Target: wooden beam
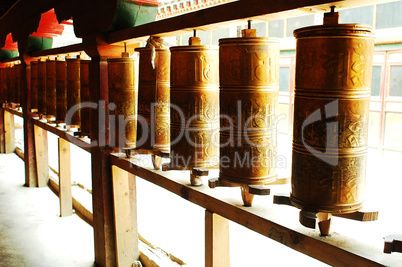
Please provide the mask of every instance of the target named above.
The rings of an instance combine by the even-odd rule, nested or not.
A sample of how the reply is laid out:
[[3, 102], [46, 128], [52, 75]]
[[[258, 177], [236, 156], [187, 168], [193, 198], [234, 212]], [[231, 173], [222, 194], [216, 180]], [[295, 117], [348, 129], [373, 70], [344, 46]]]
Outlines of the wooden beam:
[[37, 177], [37, 181], [38, 187], [46, 187], [49, 179], [49, 172], [48, 149], [48, 140], [47, 131], [35, 125], [34, 128], [35, 151], [36, 161]]
[[4, 113], [4, 117], [5, 145], [5, 153], [14, 153], [15, 149], [15, 131], [14, 114], [11, 113], [7, 111]]
[[230, 253], [229, 230], [229, 220], [215, 213], [206, 210], [205, 213], [205, 267], [230, 267]]
[[112, 166], [113, 184], [113, 197], [115, 220], [116, 251], [117, 266], [131, 266], [135, 261], [139, 260], [140, 252], [139, 254], [138, 239], [137, 220], [136, 216], [137, 212], [136, 201], [136, 189], [135, 176], [115, 166]]
[[70, 143], [62, 138], [58, 138], [59, 152], [59, 189], [60, 211], [60, 217], [68, 216], [72, 215], [72, 199], [71, 176], [71, 164]]

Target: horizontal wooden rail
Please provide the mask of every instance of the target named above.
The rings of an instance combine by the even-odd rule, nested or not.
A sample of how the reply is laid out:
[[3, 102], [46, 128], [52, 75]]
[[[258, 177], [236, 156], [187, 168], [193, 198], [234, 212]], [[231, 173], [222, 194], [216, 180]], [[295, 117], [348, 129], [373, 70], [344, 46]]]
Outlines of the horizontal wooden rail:
[[[206, 185], [195, 187], [189, 186], [189, 171], [169, 171], [165, 172], [152, 169], [151, 160], [143, 156], [137, 158], [129, 159], [120, 153], [111, 154], [111, 163], [116, 166], [165, 189], [209, 211], [217, 214], [274, 240], [288, 247], [317, 259], [328, 264], [338, 266], [344, 266], [352, 264], [356, 266], [380, 266], [384, 265], [393, 266], [398, 264], [401, 259], [400, 255], [388, 255], [384, 256], [383, 251], [381, 231], [373, 231], [369, 233], [362, 231], [362, 236], [373, 235], [379, 240], [375, 245], [335, 233], [330, 237], [320, 237], [318, 231], [309, 229], [300, 225], [298, 221], [299, 209], [272, 204], [268, 205], [254, 204], [252, 208], [242, 206], [240, 194], [236, 188], [221, 188], [211, 189]], [[211, 178], [218, 175], [217, 170], [212, 170]], [[149, 164], [144, 167], [140, 164]]]
[[75, 137], [72, 132], [69, 132], [59, 127], [56, 127], [46, 122], [44, 122], [38, 119], [33, 118], [32, 120], [34, 125], [35, 125], [64, 139], [75, 145], [88, 152], [90, 152], [90, 147], [91, 145], [89, 139], [88, 141]]
[[23, 113], [21, 109], [21, 111], [19, 110], [7, 107], [3, 109], [10, 113], [14, 115], [18, 116], [22, 118], [23, 117]]

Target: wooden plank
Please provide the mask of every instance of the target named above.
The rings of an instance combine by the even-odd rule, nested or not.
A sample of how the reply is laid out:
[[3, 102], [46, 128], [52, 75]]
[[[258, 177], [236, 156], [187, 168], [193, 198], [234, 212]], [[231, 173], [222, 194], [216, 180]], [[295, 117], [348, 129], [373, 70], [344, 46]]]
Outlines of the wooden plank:
[[5, 153], [14, 153], [15, 149], [15, 131], [14, 114], [11, 113], [7, 111], [4, 113], [4, 117], [5, 145]]
[[115, 166], [112, 166], [113, 184], [113, 196], [114, 210], [115, 226], [116, 248], [116, 252], [117, 266], [131, 266], [133, 262], [139, 260], [138, 236], [136, 216], [136, 195], [135, 176]]
[[230, 254], [229, 231], [229, 220], [215, 213], [206, 210], [205, 213], [205, 267], [230, 267]]
[[79, 53], [83, 51], [84, 49], [84, 45], [81, 43], [77, 44], [75, 44], [62, 47], [54, 48], [46, 50], [42, 50], [33, 52], [31, 53], [31, 57], [42, 57], [52, 55], [59, 55], [75, 53]]
[[61, 217], [68, 216], [72, 215], [72, 200], [71, 177], [71, 160], [70, 147], [70, 143], [62, 138], [58, 138], [59, 150], [59, 177], [60, 181], [59, 183], [60, 215]]
[[8, 107], [4, 109], [6, 110], [6, 111], [12, 114], [20, 117], [23, 118], [23, 112], [17, 109], [13, 109], [13, 108]]
[[[378, 248], [375, 244], [371, 244], [335, 233], [331, 238], [320, 237], [316, 231], [301, 226], [297, 221], [299, 210], [295, 208], [284, 207], [280, 205], [263, 205], [253, 204], [253, 207], [243, 207], [239, 192], [234, 196], [225, 194], [218, 189], [211, 189], [205, 185], [198, 187], [192, 187], [188, 185], [189, 171], [169, 171], [165, 172], [154, 170], [151, 164], [142, 168], [141, 163], [152, 161], [139, 158], [127, 159], [124, 154], [111, 154], [111, 163], [131, 173], [165, 189], [189, 201], [206, 209], [276, 241], [290, 248], [310, 256], [330, 265], [351, 265], [371, 266], [396, 265], [401, 259], [397, 257], [383, 257], [382, 248]], [[377, 236], [380, 230], [368, 233], [363, 231], [361, 235], [375, 235], [381, 241], [383, 236]], [[231, 191], [230, 187], [223, 190]]]
[[35, 125], [34, 128], [35, 151], [36, 160], [37, 176], [37, 181], [38, 187], [42, 187], [47, 186], [47, 185], [49, 178], [49, 172], [48, 149], [48, 142], [47, 131]]

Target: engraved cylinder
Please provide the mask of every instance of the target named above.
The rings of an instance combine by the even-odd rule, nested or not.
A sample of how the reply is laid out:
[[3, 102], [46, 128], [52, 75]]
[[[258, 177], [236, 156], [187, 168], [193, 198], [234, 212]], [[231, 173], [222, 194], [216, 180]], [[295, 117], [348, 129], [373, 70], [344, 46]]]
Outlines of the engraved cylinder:
[[37, 61], [32, 61], [30, 65], [31, 65], [31, 109], [37, 110], [38, 108], [38, 100], [37, 81], [37, 68], [38, 64]]
[[273, 182], [277, 179], [276, 162], [277, 145], [276, 112], [278, 103], [279, 83], [279, 40], [257, 37], [243, 37], [241, 38], [229, 38], [219, 40], [220, 52], [220, 128], [220, 170], [219, 179], [240, 184], [268, 184]]
[[57, 105], [56, 114], [56, 122], [59, 123], [64, 123], [67, 113], [67, 68], [66, 61], [62, 58], [57, 56], [56, 61], [56, 101]]
[[39, 59], [37, 65], [37, 83], [38, 103], [38, 113], [43, 115], [46, 114], [46, 60], [44, 59]]
[[20, 96], [21, 92], [20, 91], [21, 87], [20, 78], [20, 66], [19, 64], [15, 64], [13, 68], [13, 81], [14, 85], [13, 100], [14, 103], [21, 103], [20, 100]]
[[219, 149], [219, 88], [218, 59], [219, 61], [218, 48], [215, 46], [189, 45], [190, 46], [171, 47], [171, 81], [170, 95], [171, 111], [171, 126], [170, 130], [171, 136], [171, 168], [182, 168], [187, 169], [193, 167], [217, 167], [218, 163]]
[[87, 107], [83, 106], [90, 102], [89, 79], [89, 64], [90, 60], [86, 59], [81, 59], [80, 66], [80, 82], [81, 86], [80, 93], [81, 103], [82, 105], [80, 110], [81, 112], [81, 135], [84, 136], [89, 136], [90, 134], [90, 125], [91, 123], [90, 118], [90, 114], [91, 110]]
[[127, 57], [120, 58], [116, 58], [108, 59], [108, 77], [109, 91], [110, 137], [110, 145], [114, 147], [136, 148], [137, 118], [137, 112], [138, 90], [135, 80], [134, 69], [134, 59]]
[[66, 74], [67, 82], [67, 111], [66, 124], [73, 128], [80, 128], [81, 121], [80, 114], [81, 116], [80, 107], [80, 59], [76, 58], [66, 58], [67, 72], [67, 76]]
[[6, 69], [4, 68], [0, 68], [0, 84], [1, 98], [1, 102], [6, 102], [7, 100], [7, 93], [6, 76], [6, 72], [5, 74]]
[[138, 102], [137, 148], [152, 149], [160, 151], [168, 152], [170, 148], [170, 107], [169, 103], [170, 99], [170, 53], [168, 49], [162, 47], [153, 49], [149, 47], [135, 49], [139, 52], [139, 77]]
[[56, 116], [56, 100], [57, 102], [56, 95], [56, 61], [51, 59], [47, 59], [46, 62], [46, 111], [47, 115]]
[[14, 91], [13, 74], [13, 68], [11, 67], [7, 67], [6, 70], [6, 81], [8, 90], [7, 94], [7, 98], [9, 103], [12, 103], [14, 98], [13, 95]]
[[296, 51], [296, 66], [294, 112], [294, 122], [292, 164], [291, 200], [294, 205], [307, 210], [334, 213], [346, 213], [355, 211], [361, 208], [364, 198], [365, 176], [366, 163], [369, 107], [374, 39], [369, 26], [356, 24], [326, 24], [328, 25], [308, 27], [295, 30], [294, 34], [297, 40]]

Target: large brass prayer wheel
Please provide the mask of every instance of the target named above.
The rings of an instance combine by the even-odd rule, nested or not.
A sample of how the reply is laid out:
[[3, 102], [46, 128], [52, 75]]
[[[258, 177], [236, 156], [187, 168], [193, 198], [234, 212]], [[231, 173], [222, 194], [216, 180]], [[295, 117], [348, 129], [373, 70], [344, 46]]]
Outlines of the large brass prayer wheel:
[[66, 58], [67, 72], [67, 115], [66, 124], [73, 128], [80, 128], [81, 121], [80, 112], [80, 58]]
[[39, 59], [37, 65], [37, 82], [38, 108], [38, 113], [43, 115], [46, 114], [46, 60], [44, 59]]
[[138, 90], [135, 79], [134, 70], [134, 60], [125, 55], [120, 58], [114, 58], [108, 59], [108, 73], [109, 95], [109, 112], [111, 116], [109, 116], [110, 124], [110, 137], [111, 135], [110, 145], [114, 147], [136, 148], [137, 120], [137, 112]]
[[[219, 39], [220, 53], [220, 120], [220, 172], [219, 179], [238, 184], [268, 184], [274, 182], [277, 178], [276, 164], [277, 144], [276, 113], [278, 103], [279, 85], [279, 40], [259, 37], [249, 37], [250, 33], [246, 37]], [[255, 30], [244, 30], [254, 33], [250, 36], [255, 36]]]
[[171, 86], [170, 90], [171, 110], [171, 126], [170, 130], [171, 136], [171, 169], [180, 168], [188, 169], [192, 167], [217, 167], [218, 163], [219, 147], [219, 85], [218, 62], [219, 58], [218, 49], [216, 46], [199, 45], [199, 41], [188, 46], [171, 47]]
[[67, 68], [66, 61], [62, 58], [57, 56], [56, 61], [56, 101], [57, 105], [56, 114], [56, 122], [60, 123], [64, 123], [67, 113]]
[[31, 67], [30, 72], [31, 70], [31, 109], [37, 111], [38, 107], [38, 100], [37, 81], [37, 68], [38, 64], [37, 61], [32, 61], [30, 65]]
[[374, 40], [373, 35], [369, 26], [357, 24], [324, 23], [324, 26], [313, 26], [295, 30], [294, 35], [297, 41], [296, 50], [296, 67], [294, 113], [294, 125], [292, 171], [292, 185], [291, 200], [294, 205], [305, 210], [333, 213], [346, 213], [355, 211], [361, 208], [364, 198], [365, 176], [366, 163], [370, 91]]
[[[170, 54], [169, 50], [161, 45], [157, 45], [159, 46], [154, 48], [148, 47], [135, 49], [139, 52], [139, 77], [138, 100], [138, 113], [137, 136], [137, 148], [152, 149], [160, 151], [168, 152], [170, 148], [170, 110], [169, 106], [170, 94]], [[158, 38], [154, 38], [155, 42], [160, 41]]]
[[46, 62], [46, 112], [48, 116], [56, 116], [57, 99], [56, 98], [56, 61], [52, 59], [47, 59]]
[[[81, 59], [80, 64], [80, 82], [81, 86], [80, 93], [81, 103], [88, 104], [90, 101], [89, 80], [89, 64], [90, 60], [86, 59]], [[81, 135], [84, 136], [89, 136], [90, 134], [90, 125], [91, 123], [90, 118], [90, 114], [91, 110], [87, 107], [88, 108], [84, 108], [82, 105], [80, 112], [81, 110]]]

